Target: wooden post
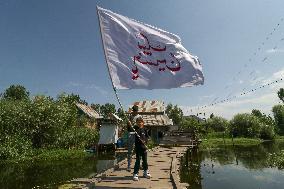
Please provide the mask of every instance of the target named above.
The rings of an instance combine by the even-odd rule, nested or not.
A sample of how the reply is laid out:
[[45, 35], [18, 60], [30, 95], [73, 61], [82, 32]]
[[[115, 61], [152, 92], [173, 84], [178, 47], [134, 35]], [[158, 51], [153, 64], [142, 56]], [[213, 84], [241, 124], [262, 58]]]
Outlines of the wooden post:
[[234, 138], [232, 133], [231, 137], [232, 135], [232, 141], [234, 147], [234, 141], [233, 137]]

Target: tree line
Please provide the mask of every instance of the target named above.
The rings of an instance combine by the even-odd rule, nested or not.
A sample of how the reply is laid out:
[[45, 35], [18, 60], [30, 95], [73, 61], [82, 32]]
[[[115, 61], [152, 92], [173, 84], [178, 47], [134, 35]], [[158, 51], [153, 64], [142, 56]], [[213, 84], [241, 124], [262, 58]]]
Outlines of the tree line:
[[[62, 93], [55, 98], [43, 95], [38, 95], [31, 98], [29, 91], [24, 87], [20, 85], [12, 85], [0, 95], [0, 159], [18, 159], [31, 156], [39, 150], [42, 149], [82, 149], [90, 147], [98, 141], [99, 137], [98, 130], [85, 127], [88, 119], [87, 116], [81, 113], [76, 106], [76, 103], [88, 104], [87, 102], [81, 99], [79, 95]], [[115, 105], [107, 103], [103, 105], [93, 104], [91, 106], [96, 109], [99, 107], [100, 112], [105, 118], [111, 113], [116, 112]], [[122, 113], [119, 109], [118, 113]]]
[[[0, 95], [0, 159], [8, 159], [19, 158], [31, 155], [38, 149], [82, 149], [90, 146], [98, 141], [99, 135], [97, 130], [83, 127], [87, 121], [86, 115], [80, 114], [78, 109], [75, 103], [82, 103], [88, 105], [86, 101], [81, 99], [79, 95], [62, 93], [55, 98], [43, 95], [39, 95], [32, 97], [25, 87], [18, 85], [12, 85]], [[280, 135], [284, 135], [284, 105], [280, 104], [272, 107], [273, 117], [264, 114], [258, 110], [254, 110], [250, 113], [240, 114], [235, 115], [230, 121], [212, 114], [205, 122], [200, 122], [196, 119], [192, 117], [184, 117], [182, 110], [176, 105], [168, 104], [166, 108], [165, 112], [175, 125], [179, 125], [181, 129], [189, 129], [202, 135], [207, 135], [211, 133], [224, 133], [228, 136], [260, 138], [265, 139], [272, 139], [276, 134]], [[116, 109], [115, 105], [110, 103], [104, 104], [91, 104], [90, 106], [105, 118], [111, 113], [115, 113], [125, 120], [125, 114], [120, 108]], [[284, 90], [281, 88], [277, 93], [282, 102], [284, 102]]]
[[[182, 110], [178, 106], [174, 106], [170, 104], [166, 107], [166, 111], [175, 124], [180, 126], [180, 129], [186, 129], [191, 130], [196, 133], [203, 136], [209, 136], [213, 133], [217, 136], [219, 132], [219, 137], [227, 136], [242, 137], [256, 138], [267, 139], [273, 139], [277, 135], [284, 135], [284, 105], [282, 104], [274, 105], [272, 108], [272, 116], [264, 114], [259, 110], [254, 109], [251, 113], [243, 113], [235, 115], [231, 120], [227, 120], [221, 117], [215, 116], [211, 114], [209, 119], [205, 120], [198, 120], [195, 116], [189, 117], [184, 117]], [[276, 93], [281, 101], [284, 102], [284, 89], [282, 88]]]

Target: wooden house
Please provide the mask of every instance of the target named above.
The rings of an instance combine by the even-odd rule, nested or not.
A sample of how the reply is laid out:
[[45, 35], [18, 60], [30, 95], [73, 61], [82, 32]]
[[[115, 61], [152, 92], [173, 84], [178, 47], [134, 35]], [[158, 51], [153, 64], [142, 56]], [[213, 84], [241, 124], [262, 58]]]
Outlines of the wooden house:
[[94, 129], [98, 129], [98, 127], [101, 119], [102, 121], [103, 117], [92, 108], [91, 107], [84, 104], [78, 103], [76, 103], [76, 105], [79, 111], [78, 116], [79, 117], [78, 122], [79, 122], [78, 125], [81, 126], [90, 128]]
[[134, 102], [129, 108], [128, 113], [131, 114], [133, 105], [137, 105], [138, 107], [138, 114], [141, 115], [144, 121], [145, 129], [149, 129], [151, 137], [155, 142], [159, 142], [162, 137], [163, 137], [164, 133], [168, 131], [173, 124], [172, 120], [165, 114], [165, 110], [166, 108], [164, 102], [155, 100], [151, 101], [144, 101]]

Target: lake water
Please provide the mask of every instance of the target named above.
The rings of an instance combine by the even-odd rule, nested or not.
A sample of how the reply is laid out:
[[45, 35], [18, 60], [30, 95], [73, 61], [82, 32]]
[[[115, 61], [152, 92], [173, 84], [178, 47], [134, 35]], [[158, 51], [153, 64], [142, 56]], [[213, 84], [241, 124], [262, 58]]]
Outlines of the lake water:
[[126, 153], [117, 153], [115, 154], [108, 154], [100, 155], [97, 157], [93, 155], [83, 159], [78, 159], [58, 161], [48, 162], [35, 162], [31, 163], [27, 162], [18, 164], [0, 164], [0, 189], [15, 189], [50, 188], [56, 188], [60, 185], [73, 178], [85, 177], [89, 177], [101, 172], [115, 165], [119, 161], [126, 157]]
[[181, 181], [189, 184], [191, 189], [284, 189], [284, 170], [281, 170], [276, 167], [272, 167], [269, 165], [268, 158], [270, 153], [279, 152], [284, 149], [284, 142], [267, 142], [260, 145], [247, 147], [239, 146], [229, 146], [231, 147], [220, 146], [215, 148], [200, 150], [201, 149], [189, 150], [182, 159], [181, 168]]
[[[247, 147], [237, 146], [232, 146], [228, 147], [220, 146], [215, 148], [200, 150], [189, 150], [182, 159], [181, 168], [181, 181], [189, 184], [191, 189], [284, 189], [284, 170], [280, 170], [276, 167], [270, 167], [268, 160], [269, 154], [284, 150], [284, 142], [270, 143]], [[90, 177], [111, 167], [126, 157], [126, 153], [118, 153], [114, 154], [106, 154], [98, 156], [92, 156], [82, 159], [67, 160], [50, 162], [41, 162], [14, 164], [0, 164], [0, 189], [7, 189], [56, 188], [60, 185], [73, 178], [84, 177]]]

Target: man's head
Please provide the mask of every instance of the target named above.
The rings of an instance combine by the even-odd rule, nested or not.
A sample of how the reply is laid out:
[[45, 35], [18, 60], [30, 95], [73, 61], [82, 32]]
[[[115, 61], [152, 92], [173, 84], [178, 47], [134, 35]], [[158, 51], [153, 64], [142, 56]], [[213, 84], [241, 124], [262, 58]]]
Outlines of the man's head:
[[132, 108], [132, 114], [137, 115], [138, 113], [138, 106], [136, 105], [135, 104]]
[[142, 117], [143, 116], [140, 116], [136, 118], [136, 124], [137, 124], [139, 128], [143, 128], [144, 126], [144, 121]]

